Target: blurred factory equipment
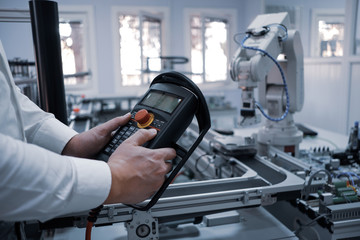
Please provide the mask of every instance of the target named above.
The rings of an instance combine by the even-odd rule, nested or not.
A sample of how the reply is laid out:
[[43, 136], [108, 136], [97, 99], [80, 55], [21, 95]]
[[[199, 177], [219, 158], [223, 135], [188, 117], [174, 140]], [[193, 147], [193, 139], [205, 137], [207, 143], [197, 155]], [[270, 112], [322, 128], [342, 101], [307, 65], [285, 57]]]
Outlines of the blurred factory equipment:
[[15, 58], [11, 60], [9, 60], [9, 64], [15, 83], [20, 89], [22, 93], [26, 95], [29, 99], [33, 101], [34, 103], [39, 104], [39, 99], [37, 85], [36, 73], [35, 66], [35, 62], [32, 62], [25, 59]]
[[179, 56], [161, 56], [157, 57], [147, 57], [146, 60], [146, 68], [143, 72], [148, 73], [153, 72], [151, 65], [158, 65], [161, 67], [161, 71], [166, 72], [175, 70], [175, 65], [180, 64], [185, 64], [189, 62], [188, 58]]

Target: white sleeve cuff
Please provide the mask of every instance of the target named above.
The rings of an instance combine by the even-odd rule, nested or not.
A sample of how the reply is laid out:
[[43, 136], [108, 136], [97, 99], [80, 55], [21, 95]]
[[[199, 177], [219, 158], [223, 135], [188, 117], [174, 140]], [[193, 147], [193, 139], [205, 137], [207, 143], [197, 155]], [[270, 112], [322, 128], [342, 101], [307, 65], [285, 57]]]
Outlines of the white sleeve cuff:
[[72, 158], [72, 163], [76, 172], [77, 180], [73, 190], [72, 197], [65, 207], [64, 212], [69, 213], [74, 213], [92, 209], [100, 205], [105, 201], [108, 196], [110, 191], [112, 178], [110, 169], [107, 163], [101, 161], [86, 159], [76, 158]]
[[54, 118], [48, 118], [41, 126], [36, 133], [32, 143], [54, 152], [60, 154], [65, 146], [71, 138], [78, 133], [61, 122]]

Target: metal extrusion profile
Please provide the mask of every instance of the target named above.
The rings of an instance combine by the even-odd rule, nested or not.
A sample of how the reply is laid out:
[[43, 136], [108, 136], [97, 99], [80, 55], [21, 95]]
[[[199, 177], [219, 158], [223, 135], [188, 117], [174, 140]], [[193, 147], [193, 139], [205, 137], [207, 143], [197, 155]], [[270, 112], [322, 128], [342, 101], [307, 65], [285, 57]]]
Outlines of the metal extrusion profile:
[[[158, 219], [159, 223], [195, 217], [247, 207], [254, 207], [271, 204], [275, 202], [278, 195], [282, 193], [294, 192], [302, 190], [304, 180], [287, 171], [280, 168], [268, 161], [260, 157], [256, 157], [254, 160], [273, 169], [277, 173], [283, 175], [285, 180], [273, 185], [258, 175], [253, 175], [245, 177], [240, 177], [220, 179], [215, 179], [195, 182], [174, 184], [169, 186], [164, 195], [150, 211], [151, 216]], [[105, 205], [98, 217], [96, 225], [111, 224], [121, 222], [127, 222], [132, 220], [133, 208], [122, 204], [114, 204], [110, 205]], [[80, 228], [85, 227], [88, 213], [71, 214], [74, 225]], [[141, 203], [146, 204], [148, 200]]]
[[268, 156], [272, 158], [272, 162], [281, 167], [293, 172], [300, 171], [310, 171], [312, 167], [312, 166], [302, 161], [297, 158], [293, 157], [290, 155], [270, 145], [269, 149]]
[[[145, 214], [155, 219], [159, 224], [163, 223], [196, 218], [211, 214], [223, 212], [237, 209], [270, 205], [279, 200], [288, 199], [293, 199], [299, 197], [305, 180], [271, 162], [268, 158], [256, 155], [254, 158], [232, 159], [240, 173], [238, 177], [229, 177], [219, 178], [181, 183], [171, 184], [164, 193], [157, 203]], [[107, 225], [122, 222], [130, 222], [134, 219], [135, 210], [129, 206], [121, 204], [113, 204], [111, 205], [105, 205], [98, 217], [95, 225]], [[211, 140], [217, 134], [210, 130], [188, 162], [194, 162], [199, 156], [210, 151]], [[70, 214], [61, 218], [68, 220], [68, 225], [82, 228], [86, 226], [86, 220], [88, 212]], [[57, 218], [49, 226], [52, 228], [57, 227]], [[145, 205], [150, 201], [147, 200], [139, 205]]]

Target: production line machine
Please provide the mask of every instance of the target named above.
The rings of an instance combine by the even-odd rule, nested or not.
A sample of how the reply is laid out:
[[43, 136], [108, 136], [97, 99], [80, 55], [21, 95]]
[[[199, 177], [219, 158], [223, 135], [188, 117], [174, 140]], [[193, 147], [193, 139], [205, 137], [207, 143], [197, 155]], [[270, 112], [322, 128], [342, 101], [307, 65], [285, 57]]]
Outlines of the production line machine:
[[[210, 130], [178, 175], [157, 203], [149, 211], [139, 211], [123, 204], [105, 205], [99, 214], [95, 226], [102, 228], [118, 228], [123, 229], [119, 239], [221, 239], [206, 234], [207, 229], [227, 229], [233, 231], [234, 235], [226, 235], [228, 239], [247, 239], [253, 237], [260, 239], [357, 239], [360, 235], [360, 204], [358, 195], [359, 173], [358, 166], [360, 159], [354, 159], [352, 163], [343, 163], [333, 156], [334, 150], [321, 149], [313, 151], [301, 149], [299, 159], [274, 147], [269, 147], [268, 156], [259, 156], [254, 137], [226, 136]], [[88, 212], [83, 212], [44, 223], [41, 227], [46, 229], [54, 227], [75, 227], [82, 229], [86, 227]], [[259, 211], [270, 213], [279, 221], [271, 230], [252, 225], [250, 227], [246, 223], [262, 221], [259, 218]], [[197, 136], [196, 124], [192, 124], [178, 143], [186, 148]], [[263, 234], [254, 235], [254, 228]], [[278, 231], [284, 228], [288, 231]], [[117, 225], [121, 222], [124, 227]], [[150, 201], [145, 201], [144, 206]]]
[[[215, 234], [205, 235], [206, 229], [224, 229], [223, 237], [230, 239], [360, 239], [360, 206], [358, 188], [360, 181], [359, 163], [360, 139], [358, 123], [352, 128], [346, 149], [323, 148], [301, 149], [300, 144], [303, 139], [303, 133], [297, 128], [292, 115], [301, 110], [303, 103], [303, 59], [300, 37], [297, 31], [288, 31], [289, 19], [287, 13], [259, 15], [251, 24], [239, 49], [235, 54], [231, 66], [231, 75], [242, 90], [241, 127], [258, 124], [259, 118], [256, 108], [266, 115], [266, 122], [255, 134], [244, 135], [241, 128], [233, 135], [223, 135], [211, 129], [207, 133], [155, 205], [145, 212], [122, 204], [105, 205], [99, 212], [94, 226], [103, 227], [122, 223], [126, 230], [126, 235], [115, 239], [224, 239]], [[88, 212], [73, 214], [40, 224], [41, 229], [68, 227], [86, 228]], [[198, 125], [194, 120], [176, 144], [188, 150], [198, 138]], [[80, 114], [73, 114], [73, 127], [81, 120], [89, 121], [89, 116], [99, 116], [94, 112], [102, 110], [97, 100], [86, 102], [85, 112], [94, 115]], [[255, 225], [268, 213], [275, 218], [276, 226], [271, 229], [263, 225]], [[259, 88], [259, 102], [255, 101], [255, 88]], [[146, 206], [150, 199], [139, 205]], [[267, 115], [262, 106], [269, 111]], [[280, 61], [278, 55], [283, 56]]]
[[[296, 233], [302, 239], [359, 239], [360, 233], [359, 229], [360, 219], [359, 187], [360, 181], [359, 170], [360, 158], [357, 156], [360, 150], [358, 128], [358, 123], [357, 121], [351, 129], [348, 143], [345, 149], [340, 149], [334, 148], [331, 150], [327, 147], [308, 149], [302, 149], [298, 158], [291, 157], [276, 149], [270, 148], [269, 155], [274, 163], [304, 178], [304, 185], [302, 191], [301, 198], [285, 202], [279, 202], [274, 205], [266, 209], [270, 212]], [[284, 210], [288, 214], [283, 214]]]
[[[255, 145], [251, 138], [243, 139], [245, 145], [241, 146], [240, 152], [246, 151], [244, 156], [239, 152], [234, 156], [226, 152], [221, 152], [221, 145], [224, 137], [211, 129], [193, 154], [175, 180], [174, 184], [170, 185], [157, 203], [149, 211], [139, 211], [123, 204], [105, 205], [98, 216], [95, 226], [103, 226], [123, 222], [126, 228], [128, 239], [167, 239], [186, 237], [196, 237], [200, 234], [199, 230], [190, 232], [180, 231], [181, 225], [187, 223], [198, 224], [202, 223], [209, 227], [228, 224], [239, 223], [241, 216], [232, 210], [252, 208], [269, 205], [281, 200], [287, 200], [299, 197], [303, 186], [303, 179], [273, 164], [265, 157], [261, 157], [255, 154], [254, 149]], [[81, 228], [85, 228], [88, 211], [54, 220], [43, 224], [41, 228], [51, 228], [55, 225], [74, 226]], [[179, 142], [185, 149], [197, 136], [196, 124], [192, 124]], [[295, 236], [292, 231], [277, 233], [272, 233], [274, 238], [285, 237], [290, 239]], [[212, 214], [229, 213], [217, 217]], [[232, 239], [237, 239], [238, 235], [234, 235]], [[146, 206], [148, 200], [141, 204]], [[216, 144], [211, 143], [216, 140]], [[247, 151], [247, 147], [252, 148]]]
[[[299, 148], [304, 133], [298, 129], [293, 118], [293, 114], [302, 109], [304, 96], [303, 61], [302, 45], [299, 33], [295, 30], [288, 30], [289, 20], [287, 13], [277, 13], [279, 14], [260, 15], [251, 23], [231, 63], [230, 73], [233, 80], [237, 82], [242, 91], [242, 105], [240, 125], [251, 125], [259, 121], [255, 110], [259, 109], [266, 119], [265, 123], [255, 135], [259, 155], [267, 157], [270, 161], [302, 178], [304, 182], [300, 197], [287, 202], [289, 207], [284, 207], [286, 201], [280, 201], [267, 208], [299, 237], [303, 239], [340, 239], [359, 238], [359, 198], [358, 194], [359, 168], [359, 139], [358, 122], [352, 129], [346, 150], [342, 150], [325, 148], [312, 150]], [[255, 100], [254, 88], [259, 88], [258, 94], [260, 101]], [[308, 217], [300, 219], [301, 213]], [[267, 113], [263, 110], [267, 108]]]

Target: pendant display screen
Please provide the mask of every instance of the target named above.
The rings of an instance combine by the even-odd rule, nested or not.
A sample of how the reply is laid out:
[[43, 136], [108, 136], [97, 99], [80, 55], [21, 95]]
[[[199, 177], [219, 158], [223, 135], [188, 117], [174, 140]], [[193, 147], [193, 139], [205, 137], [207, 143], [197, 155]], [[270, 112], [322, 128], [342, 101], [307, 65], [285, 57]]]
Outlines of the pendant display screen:
[[151, 107], [171, 114], [176, 108], [180, 103], [182, 100], [182, 98], [169, 94], [162, 92], [154, 91], [150, 91], [146, 97], [145, 97], [141, 103], [143, 105]]

